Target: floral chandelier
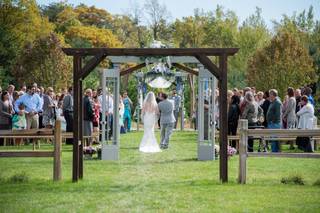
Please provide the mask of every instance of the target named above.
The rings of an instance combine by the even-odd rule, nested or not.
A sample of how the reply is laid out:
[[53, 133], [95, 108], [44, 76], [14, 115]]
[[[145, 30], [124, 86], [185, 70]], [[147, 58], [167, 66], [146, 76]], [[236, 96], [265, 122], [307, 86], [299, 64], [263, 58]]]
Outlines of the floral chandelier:
[[[148, 72], [144, 74], [145, 83], [147, 83], [150, 87], [155, 88], [169, 88], [171, 85], [175, 80], [175, 73], [174, 73], [170, 70], [171, 66], [170, 58], [166, 56], [166, 63], [162, 63], [162, 58], [160, 58], [158, 63], [154, 63], [153, 65]], [[151, 47], [156, 48], [165, 48], [165, 44], [164, 46], [160, 41], [154, 41], [151, 45]], [[148, 58], [147, 60], [146, 58], [146, 62], [148, 69], [149, 67]]]

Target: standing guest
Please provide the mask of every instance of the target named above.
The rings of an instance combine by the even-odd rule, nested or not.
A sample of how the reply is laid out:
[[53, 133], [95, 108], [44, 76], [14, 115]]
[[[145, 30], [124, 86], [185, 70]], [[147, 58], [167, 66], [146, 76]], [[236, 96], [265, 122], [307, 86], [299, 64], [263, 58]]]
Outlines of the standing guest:
[[[251, 91], [247, 91], [249, 92], [246, 92], [245, 97], [246, 105], [243, 112], [241, 116], [242, 119], [247, 119], [248, 121], [248, 128], [250, 129], [256, 128], [258, 125], [258, 118], [259, 118], [263, 115], [263, 111], [259, 105], [255, 102], [253, 93]], [[254, 142], [252, 138], [249, 138], [248, 141], [248, 152], [253, 152], [253, 142]]]
[[283, 112], [283, 119], [287, 124], [287, 129], [294, 129], [296, 125], [296, 111], [295, 113], [296, 107], [296, 100], [294, 96], [294, 89], [291, 87], [289, 87], [287, 91], [287, 94], [288, 98], [285, 110]]
[[[269, 91], [265, 91], [263, 97], [264, 100], [262, 105], [259, 106], [262, 108], [264, 117], [262, 118], [264, 118], [262, 124], [263, 127], [266, 128], [268, 127], [267, 119], [266, 118], [267, 114], [270, 104], [270, 102]], [[266, 152], [268, 148], [268, 141], [265, 141], [264, 147], [264, 151]], [[264, 140], [263, 141], [264, 143]]]
[[54, 101], [54, 96], [53, 89], [52, 87], [48, 87], [46, 95], [43, 95], [43, 102], [44, 100], [43, 109], [43, 119], [42, 121], [45, 128], [52, 128], [54, 124], [56, 116], [56, 106], [57, 106]]
[[[273, 89], [272, 88], [269, 92], [270, 98], [270, 102], [271, 102], [267, 113], [266, 120], [267, 118], [268, 128], [271, 129], [280, 129], [281, 127], [281, 106], [282, 104], [278, 97], [278, 93], [277, 90]], [[272, 140], [271, 145], [272, 152], [279, 152], [280, 150], [280, 148], [279, 141], [273, 141]]]
[[[282, 116], [285, 111], [286, 111], [289, 99], [288, 95], [287, 94], [284, 98], [283, 102], [282, 103], [282, 107], [281, 112]], [[283, 119], [283, 115], [282, 117], [282, 121], [281, 119], [282, 123], [282, 127], [283, 129], [287, 129], [287, 124], [286, 120]]]
[[101, 105], [98, 99], [97, 93], [96, 92], [94, 97], [93, 95], [93, 109], [94, 113], [93, 124], [93, 130], [94, 132], [98, 132], [99, 130], [99, 125], [100, 115], [100, 111]]
[[[44, 87], [41, 86], [37, 88], [36, 91], [36, 93], [39, 95], [41, 102], [42, 107], [44, 103], [44, 98], [45, 92]], [[39, 128], [42, 128], [46, 126], [43, 123], [43, 111], [41, 108], [41, 111], [39, 113]]]
[[244, 99], [244, 97], [243, 92], [244, 94], [243, 90], [239, 90], [240, 104]]
[[[243, 98], [243, 99], [240, 103], [240, 110], [241, 116], [245, 108], [247, 103], [245, 98]], [[251, 88], [249, 87], [245, 87], [243, 90], [243, 97], [245, 97], [246, 93], [251, 91]]]
[[239, 90], [237, 88], [233, 88], [233, 91], [232, 89], [233, 94], [238, 96], [240, 98], [241, 95]]
[[257, 102], [260, 107], [264, 102], [265, 101], [264, 97], [264, 93], [261, 91], [260, 90], [257, 94]]
[[124, 126], [124, 115], [125, 107], [123, 103], [123, 99], [121, 95], [119, 95], [119, 120], [120, 132], [121, 134], [126, 133], [125, 127]]
[[38, 115], [42, 110], [41, 100], [38, 94], [36, 94], [36, 88], [33, 86], [28, 86], [27, 89], [27, 93], [21, 96], [15, 103], [15, 109], [16, 113], [21, 114], [19, 109], [19, 105], [22, 104], [25, 106], [25, 110], [27, 123], [27, 129], [38, 129], [39, 127], [39, 115]]
[[[313, 129], [314, 125], [314, 107], [310, 102], [309, 104], [309, 99], [305, 94], [303, 97], [302, 95], [301, 102], [302, 108], [297, 112], [297, 116], [299, 116], [299, 120], [298, 127], [300, 129]], [[306, 152], [312, 152], [312, 149], [310, 141], [310, 137], [297, 137], [297, 139], [296, 143], [299, 149], [301, 149], [305, 151]]]
[[[159, 92], [156, 98], [156, 101], [158, 105], [162, 100], [162, 92]], [[161, 126], [160, 125], [160, 114], [158, 120], [158, 124], [159, 130]]]
[[[11, 120], [12, 116], [10, 106], [9, 95], [7, 91], [5, 91], [1, 93], [0, 106], [0, 130], [10, 130], [11, 128]], [[1, 137], [0, 139], [0, 145], [2, 146], [4, 145], [4, 141]]]
[[[101, 105], [100, 110], [100, 120], [102, 120], [102, 116], [105, 116], [106, 124], [106, 132], [105, 138], [107, 138], [111, 139], [111, 137], [113, 133], [113, 97], [108, 88], [106, 88], [106, 93], [107, 91], [106, 98], [106, 104], [107, 105], [103, 106], [103, 96], [102, 89], [99, 89], [98, 92], [99, 95], [98, 98]], [[106, 111], [106, 115], [102, 115], [102, 111], [103, 107], [104, 107]], [[102, 127], [101, 128], [102, 130]]]
[[305, 94], [308, 98], [308, 102], [314, 106], [315, 106], [315, 102], [312, 96], [312, 89], [309, 87], [305, 87], [304, 92], [304, 96]]
[[[83, 126], [83, 135], [86, 136], [92, 136], [93, 128], [93, 122], [94, 114], [91, 102], [92, 95], [92, 91], [91, 89], [87, 89], [85, 92], [85, 95], [83, 99], [83, 121], [84, 119]], [[88, 146], [91, 146], [91, 139], [89, 139], [87, 143]]]
[[[239, 96], [235, 95], [234, 94], [231, 98], [231, 101], [229, 105], [228, 116], [228, 135], [236, 135], [237, 133], [238, 122], [240, 114], [240, 110], [239, 103], [240, 105], [240, 100]], [[231, 141], [231, 146], [235, 148], [236, 148], [236, 141], [234, 140]]]
[[22, 94], [23, 95], [26, 93], [27, 89], [26, 85], [23, 85], [20, 89], [20, 91]]
[[[74, 104], [73, 97], [73, 88], [69, 86], [68, 93], [65, 97], [64, 96], [62, 108], [64, 117], [66, 121], [66, 131], [69, 132], [73, 132], [73, 102]], [[73, 144], [73, 139], [71, 138], [67, 138], [66, 140], [66, 144], [71, 145], [69, 144]]]
[[301, 89], [296, 89], [295, 92], [296, 106], [296, 113], [301, 109], [301, 105], [300, 104], [302, 95], [301, 97]]
[[231, 99], [234, 94], [232, 90], [228, 90], [227, 93], [227, 100], [228, 106], [231, 102]]
[[[22, 104], [19, 105], [20, 114], [14, 114], [12, 120], [12, 129], [15, 130], [23, 130], [27, 128], [27, 125], [25, 113], [25, 106]], [[22, 142], [22, 138], [16, 138], [15, 140], [15, 144], [19, 146]]]
[[[286, 106], [283, 111], [282, 119], [285, 124], [286, 122], [286, 128], [289, 129], [294, 129], [296, 126], [296, 99], [294, 96], [294, 89], [291, 87], [289, 87], [287, 91], [288, 100]], [[290, 149], [294, 149], [293, 142], [290, 142]]]
[[251, 87], [251, 91], [255, 97], [256, 94], [256, 88], [255, 87]]
[[172, 91], [172, 95], [171, 100], [173, 100], [174, 106], [174, 115], [175, 119], [174, 128], [175, 129], [177, 128], [178, 118], [181, 105], [181, 98], [177, 93], [175, 89]]
[[14, 98], [13, 94], [15, 89], [15, 86], [13, 85], [9, 85], [7, 89], [7, 90], [9, 97], [9, 103], [12, 108], [13, 108], [13, 104]]
[[124, 113], [124, 126], [126, 131], [129, 132], [130, 132], [131, 126], [131, 107], [133, 104], [131, 100], [128, 96], [127, 92], [126, 90], [123, 94]]

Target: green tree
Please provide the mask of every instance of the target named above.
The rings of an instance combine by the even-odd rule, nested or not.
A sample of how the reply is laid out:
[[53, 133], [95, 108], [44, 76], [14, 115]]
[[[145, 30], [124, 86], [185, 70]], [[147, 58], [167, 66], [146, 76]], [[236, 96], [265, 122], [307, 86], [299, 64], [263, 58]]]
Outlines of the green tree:
[[47, 36], [53, 29], [53, 24], [49, 23], [48, 19], [41, 16], [38, 6], [34, 0], [4, 0], [0, 2], [0, 67], [2, 74], [0, 78], [0, 84], [9, 82], [14, 83], [15, 80], [12, 75], [11, 72], [13, 66], [26, 45], [32, 43], [35, 39], [43, 36]]
[[238, 29], [237, 27], [238, 23], [238, 19], [236, 15], [233, 11], [228, 10], [224, 11], [222, 7], [218, 5], [214, 13], [210, 13], [208, 14], [209, 18], [209, 20], [204, 28], [206, 32], [204, 40], [205, 45], [211, 47], [234, 47], [236, 43], [236, 37]]
[[249, 85], [255, 85], [257, 89], [264, 91], [273, 88], [277, 89], [281, 95], [285, 95], [286, 89], [290, 86], [296, 88], [311, 83], [316, 77], [315, 68], [314, 70], [312, 59], [308, 54], [307, 50], [293, 35], [286, 31], [280, 32], [271, 40], [270, 44], [262, 49], [256, 51], [256, 52], [249, 62], [248, 69], [247, 78]]
[[40, 6], [41, 13], [43, 16], [47, 16], [50, 22], [54, 22], [53, 23], [57, 21], [58, 15], [60, 13], [65, 9], [68, 7], [72, 7], [65, 1], [61, 1], [59, 2], [55, 2], [51, 3], [48, 5], [44, 5]]
[[145, 6], [145, 10], [148, 16], [148, 22], [153, 34], [153, 40], [157, 40], [161, 39], [168, 40], [168, 28], [166, 19], [167, 21], [171, 15], [164, 4], [161, 5], [158, 0], [147, 0], [144, 6]]
[[271, 38], [271, 34], [268, 30], [266, 25], [261, 15], [261, 9], [256, 7], [256, 12], [248, 17], [242, 24], [239, 29], [239, 31], [236, 35], [236, 42], [235, 46], [239, 48], [239, 52], [235, 56], [230, 58], [230, 69], [228, 73], [228, 79], [229, 87], [235, 87], [242, 88], [246, 86], [245, 78], [248, 66], [248, 61], [258, 49], [262, 48], [267, 45]]
[[89, 7], [83, 4], [81, 4], [75, 8], [74, 11], [78, 15], [78, 19], [83, 25], [88, 26], [95, 26], [99, 28], [101, 28], [110, 29], [111, 27], [112, 17], [110, 13], [103, 9], [99, 9], [93, 6]]
[[88, 41], [92, 46], [93, 47], [121, 47], [121, 43], [113, 33], [108, 29], [103, 29], [97, 28], [93, 26], [71, 26], [65, 33], [65, 38], [69, 41], [75, 38], [79, 38]]
[[194, 12], [194, 16], [184, 17], [183, 16], [182, 20], [176, 19], [176, 20], [173, 24], [173, 39], [175, 46], [184, 48], [187, 47], [194, 47], [192, 48], [198, 47], [202, 47], [204, 42], [205, 34], [206, 33], [204, 27], [208, 21], [208, 18], [205, 13], [199, 11], [201, 10], [197, 9]]
[[31, 45], [27, 45], [24, 49], [24, 51], [18, 59], [14, 69], [12, 70], [12, 74], [16, 80], [19, 84], [36, 82], [46, 87], [51, 86], [55, 88], [65, 88], [71, 86], [72, 80], [72, 63], [71, 59], [66, 56], [63, 52], [61, 48], [66, 45], [64, 43], [63, 38], [52, 32], [49, 36], [36, 39]]

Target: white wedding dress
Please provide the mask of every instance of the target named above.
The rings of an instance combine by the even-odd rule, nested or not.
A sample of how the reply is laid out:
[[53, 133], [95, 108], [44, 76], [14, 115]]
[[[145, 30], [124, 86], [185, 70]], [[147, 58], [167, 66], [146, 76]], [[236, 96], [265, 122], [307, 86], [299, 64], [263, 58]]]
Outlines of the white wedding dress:
[[154, 127], [157, 121], [157, 117], [156, 113], [149, 112], [145, 112], [144, 117], [143, 115], [144, 130], [144, 134], [140, 144], [139, 150], [142, 152], [149, 153], [161, 152], [161, 150], [157, 142], [154, 132]]

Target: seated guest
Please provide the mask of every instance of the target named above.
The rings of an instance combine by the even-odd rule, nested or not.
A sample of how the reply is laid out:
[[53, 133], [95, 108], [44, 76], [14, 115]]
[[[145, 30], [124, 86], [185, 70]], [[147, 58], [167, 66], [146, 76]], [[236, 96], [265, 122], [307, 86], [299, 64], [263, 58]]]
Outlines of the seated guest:
[[[309, 101], [308, 97], [305, 94], [303, 97], [302, 95], [301, 102], [302, 108], [297, 112], [297, 116], [299, 116], [299, 120], [298, 127], [300, 129], [313, 129], [314, 125], [313, 123], [314, 121], [314, 108], [312, 104]], [[297, 139], [296, 143], [299, 149], [301, 149], [305, 151], [306, 152], [312, 152], [312, 149], [310, 141], [310, 137], [297, 137]]]

